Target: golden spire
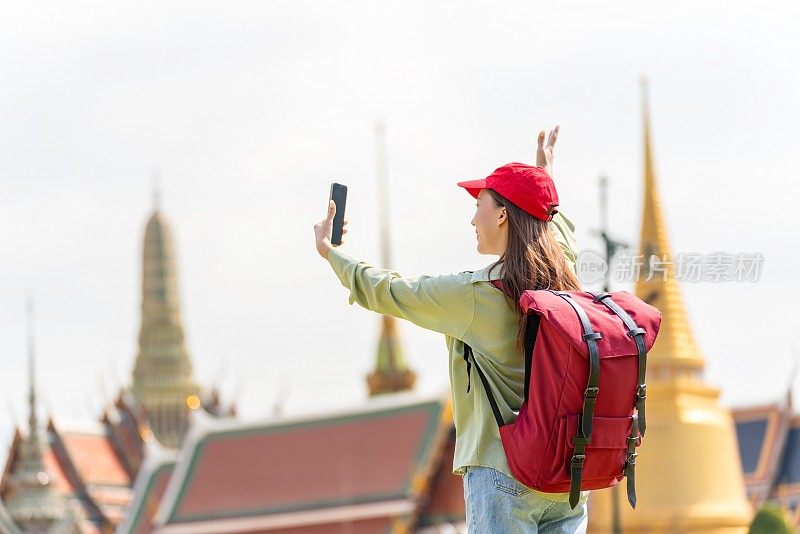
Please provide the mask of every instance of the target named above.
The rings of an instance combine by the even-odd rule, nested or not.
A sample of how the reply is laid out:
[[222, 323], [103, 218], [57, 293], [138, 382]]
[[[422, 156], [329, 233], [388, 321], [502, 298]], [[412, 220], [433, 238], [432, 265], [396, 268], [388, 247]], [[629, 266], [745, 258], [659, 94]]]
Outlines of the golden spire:
[[143, 252], [141, 327], [139, 337], [139, 350], [134, 367], [132, 392], [137, 402], [144, 410], [150, 427], [161, 445], [177, 448], [188, 427], [188, 411], [199, 406], [199, 389], [193, 379], [192, 365], [186, 346], [180, 311], [177, 274], [173, 236], [168, 223], [160, 210], [158, 195], [154, 194], [154, 211], [146, 225]]
[[[672, 260], [666, 234], [665, 221], [656, 187], [647, 104], [646, 87], [644, 83], [644, 169], [645, 187], [640, 250], [648, 267], [637, 278], [635, 294], [662, 311], [662, 321], [657, 339], [647, 358], [647, 432], [639, 449], [635, 469], [637, 508], [629, 508], [623, 496], [617, 508], [612, 503], [612, 490], [592, 491], [589, 531], [598, 534], [617, 532], [612, 518], [618, 517], [621, 531], [626, 533], [663, 532], [698, 532], [720, 534], [744, 534], [753, 513], [746, 497], [733, 421], [728, 410], [719, 403], [719, 390], [703, 383], [699, 375], [704, 363], [692, 335], [675, 276]], [[624, 496], [626, 483], [622, 481], [614, 490]]]
[[639, 255], [641, 266], [635, 287], [635, 294], [662, 312], [662, 323], [656, 343], [648, 356], [648, 374], [651, 381], [681, 375], [695, 376], [704, 368], [704, 361], [695, 342], [675, 275], [675, 261], [668, 243], [665, 221], [657, 188], [652, 149], [648, 101], [647, 82], [642, 79], [643, 100], [644, 157], [643, 166], [645, 185]]
[[[386, 393], [409, 390], [413, 388], [417, 377], [408, 367], [403, 355], [395, 318], [384, 314], [382, 318], [375, 370], [366, 377], [370, 396]], [[389, 268], [391, 264], [391, 252], [389, 216], [388, 171], [385, 126], [384, 122], [379, 122], [375, 125], [377, 172], [379, 183], [379, 198], [381, 253], [381, 260], [383, 268]]]

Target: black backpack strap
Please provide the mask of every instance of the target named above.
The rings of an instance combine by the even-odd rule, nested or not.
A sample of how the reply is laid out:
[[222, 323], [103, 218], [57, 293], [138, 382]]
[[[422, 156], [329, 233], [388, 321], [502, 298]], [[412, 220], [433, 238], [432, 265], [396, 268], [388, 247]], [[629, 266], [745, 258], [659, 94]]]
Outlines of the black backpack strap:
[[580, 488], [583, 468], [586, 457], [586, 448], [591, 443], [592, 423], [595, 405], [599, 391], [599, 374], [600, 370], [599, 353], [597, 346], [597, 340], [602, 339], [602, 333], [594, 332], [589, 319], [585, 311], [572, 297], [569, 293], [560, 291], [547, 290], [564, 299], [576, 312], [583, 328], [583, 338], [587, 343], [589, 355], [589, 375], [584, 396], [583, 409], [579, 421], [577, 435], [573, 437], [574, 451], [570, 464], [570, 489], [569, 502], [573, 510], [577, 505], [580, 495]]
[[[487, 396], [493, 413], [499, 428], [505, 424], [496, 401], [493, 395], [486, 377], [474, 357], [471, 347], [465, 343], [464, 346], [464, 357], [469, 366], [469, 358], [475, 361], [475, 367], [483, 386], [485, 392]], [[468, 392], [469, 390], [469, 381], [468, 383]]]
[[[529, 395], [530, 378], [533, 352], [538, 332], [540, 321], [540, 316], [535, 313], [530, 313], [527, 317], [527, 321], [525, 333], [525, 346], [524, 350], [525, 366], [525, 375], [523, 399], [527, 399]], [[502, 291], [508, 296], [513, 299], [514, 297], [505, 287], [502, 280], [492, 280], [491, 283], [498, 289]]]
[[633, 415], [632, 422], [631, 431], [627, 440], [627, 457], [624, 466], [624, 473], [626, 477], [627, 485], [627, 496], [631, 507], [635, 509], [636, 505], [635, 478], [635, 469], [637, 453], [636, 452], [639, 431], [638, 426], [638, 417]]
[[628, 329], [628, 335], [632, 337], [636, 344], [638, 355], [638, 371], [637, 390], [635, 396], [635, 403], [638, 419], [638, 428], [643, 437], [646, 429], [645, 404], [646, 398], [646, 386], [645, 379], [647, 355], [644, 340], [645, 329], [638, 326], [626, 311], [613, 301], [609, 293], [605, 292], [598, 294], [591, 293], [596, 303], [601, 301], [619, 317], [624, 323]]
[[466, 391], [468, 392], [470, 391], [471, 377], [471, 361], [469, 357], [471, 354], [471, 349], [465, 342], [464, 346], [464, 350], [463, 357], [465, 361], [466, 365], [466, 370], [468, 382]]
[[533, 353], [538, 333], [540, 322], [540, 316], [534, 312], [527, 316], [527, 321], [525, 335], [525, 346], [524, 350], [525, 364], [525, 375], [523, 400], [529, 398], [529, 393], [531, 370]]

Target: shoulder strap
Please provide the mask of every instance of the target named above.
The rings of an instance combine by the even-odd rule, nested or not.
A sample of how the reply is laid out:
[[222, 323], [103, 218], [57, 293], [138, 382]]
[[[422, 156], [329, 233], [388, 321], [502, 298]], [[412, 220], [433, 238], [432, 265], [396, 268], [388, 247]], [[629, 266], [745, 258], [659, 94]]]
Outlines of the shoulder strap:
[[574, 451], [570, 464], [570, 490], [569, 501], [572, 509], [576, 508], [580, 495], [580, 488], [583, 468], [586, 457], [586, 448], [591, 443], [592, 429], [592, 422], [595, 405], [599, 391], [599, 374], [600, 370], [599, 353], [597, 346], [597, 340], [602, 339], [602, 333], [594, 332], [588, 317], [585, 311], [568, 292], [547, 290], [563, 299], [574, 309], [578, 316], [584, 333], [583, 338], [587, 343], [589, 355], [589, 373], [587, 385], [584, 395], [583, 409], [579, 421], [577, 435], [573, 437]]
[[502, 281], [502, 280], [497, 279], [499, 280], [491, 280], [490, 282], [498, 289], [502, 291], [508, 296], [512, 298], [513, 298], [513, 295], [508, 291], [506, 289]]
[[644, 339], [645, 329], [638, 326], [626, 311], [613, 301], [610, 294], [606, 292], [596, 294], [592, 292], [594, 302], [602, 302], [622, 320], [628, 329], [628, 335], [633, 337], [637, 347], [638, 359], [638, 371], [637, 390], [635, 396], [636, 415], [634, 416], [631, 431], [627, 441], [628, 445], [626, 461], [624, 467], [624, 471], [627, 481], [627, 497], [632, 508], [636, 508], [635, 476], [636, 454], [636, 447], [639, 441], [639, 433], [643, 438], [646, 428], [645, 411], [646, 389], [645, 377], [646, 369], [646, 353]]
[[638, 326], [626, 311], [613, 301], [610, 294], [606, 292], [597, 294], [589, 292], [593, 295], [595, 302], [602, 302], [622, 320], [628, 329], [628, 335], [632, 337], [636, 344], [638, 355], [638, 385], [635, 397], [635, 404], [637, 412], [639, 430], [644, 437], [646, 427], [645, 411], [646, 389], [646, 385], [645, 380], [647, 356], [644, 339], [645, 329]]
[[[527, 321], [525, 333], [524, 358], [525, 358], [525, 369], [524, 390], [523, 399], [529, 398], [530, 380], [533, 352], [538, 333], [540, 321], [540, 316], [534, 313], [527, 315]], [[506, 290], [502, 280], [492, 280], [491, 282], [494, 286], [502, 291], [509, 297], [514, 298], [512, 294]]]
[[[469, 359], [471, 358], [475, 363], [475, 367], [483, 386], [485, 393], [487, 396], [494, 416], [499, 428], [505, 425], [503, 418], [489, 385], [488, 381], [474, 357], [471, 347], [465, 343], [464, 346], [464, 357], [468, 365], [468, 374], [469, 372]], [[468, 386], [468, 392], [469, 390], [469, 384]]]

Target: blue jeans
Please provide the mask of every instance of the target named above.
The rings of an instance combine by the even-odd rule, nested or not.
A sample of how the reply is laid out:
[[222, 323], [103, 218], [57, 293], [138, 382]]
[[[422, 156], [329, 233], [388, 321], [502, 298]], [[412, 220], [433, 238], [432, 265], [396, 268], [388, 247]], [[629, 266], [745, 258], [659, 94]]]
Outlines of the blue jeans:
[[467, 526], [469, 534], [586, 534], [588, 517], [585, 499], [581, 499], [575, 509], [571, 509], [569, 503], [549, 500], [514, 479], [494, 469], [481, 466], [468, 466], [463, 477]]

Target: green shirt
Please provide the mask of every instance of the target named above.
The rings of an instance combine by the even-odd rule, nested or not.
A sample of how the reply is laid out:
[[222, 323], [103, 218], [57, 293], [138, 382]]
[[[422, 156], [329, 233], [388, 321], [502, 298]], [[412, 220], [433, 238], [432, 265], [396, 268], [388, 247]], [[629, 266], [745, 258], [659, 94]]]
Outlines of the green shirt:
[[[519, 316], [511, 308], [505, 295], [488, 281], [502, 278], [502, 264], [488, 273], [489, 265], [480, 271], [431, 276], [404, 277], [391, 270], [376, 268], [354, 258], [334, 247], [328, 254], [328, 260], [344, 286], [350, 290], [349, 300], [378, 313], [405, 319], [424, 328], [443, 333], [449, 353], [449, 370], [452, 392], [452, 411], [456, 434], [453, 474], [463, 475], [466, 466], [484, 466], [493, 468], [513, 477], [508, 467], [495, 418], [476, 372], [472, 370], [471, 388], [468, 393], [466, 364], [463, 358], [465, 342], [472, 347], [474, 358], [486, 376], [504, 420], [512, 422], [522, 403], [524, 375], [524, 360], [516, 349]], [[559, 211], [548, 225], [560, 245], [570, 268], [575, 272], [576, 248], [573, 223]], [[547, 499], [568, 501], [568, 493], [546, 493]]]

